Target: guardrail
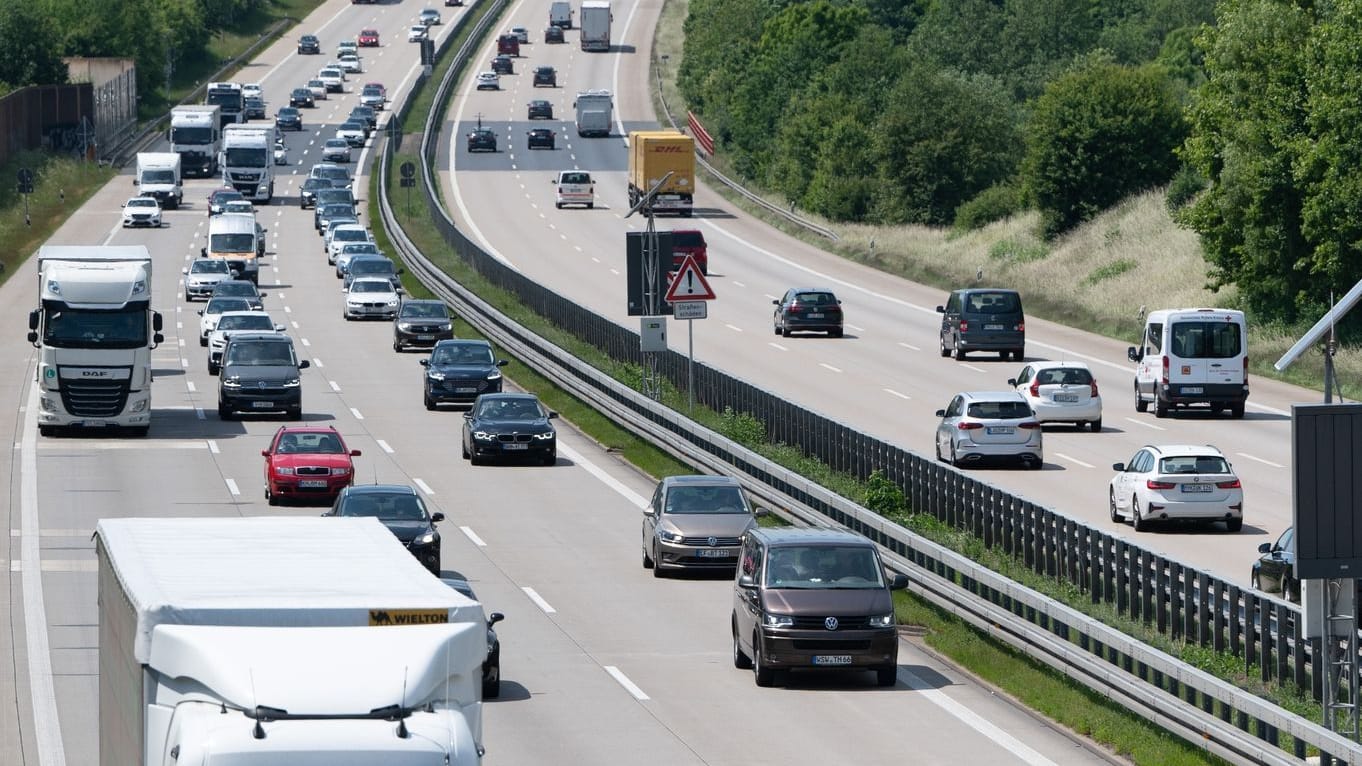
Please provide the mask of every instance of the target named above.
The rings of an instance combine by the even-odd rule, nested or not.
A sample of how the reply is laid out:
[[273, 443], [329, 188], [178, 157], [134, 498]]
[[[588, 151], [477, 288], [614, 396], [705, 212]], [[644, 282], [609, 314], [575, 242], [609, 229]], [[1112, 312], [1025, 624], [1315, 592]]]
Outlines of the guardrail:
[[[1010, 580], [853, 503], [619, 383], [519, 325], [439, 270], [406, 236], [393, 213], [387, 190], [394, 144], [386, 139], [380, 157], [380, 208], [386, 228], [413, 274], [494, 342], [634, 432], [703, 469], [737, 476], [752, 492], [806, 524], [846, 526], [877, 541], [893, 564], [910, 574], [916, 591], [997, 637], [1217, 755], [1239, 763], [1292, 763], [1313, 748], [1351, 763], [1362, 763], [1362, 746], [1152, 648], [1080, 612]], [[900, 479], [914, 508], [974, 533], [987, 545], [1015, 554], [1033, 570], [1079, 586], [1095, 603], [1105, 602], [1176, 637], [1258, 659], [1263, 676], [1309, 685], [1309, 643], [1299, 638], [1299, 611], [1285, 602], [1242, 589], [975, 480], [956, 470], [852, 431], [711, 368], [698, 364], [697, 389], [704, 385], [704, 404], [746, 411], [761, 398], [778, 441], [834, 445], [840, 469], [864, 476], [877, 467]], [[433, 168], [445, 106], [460, 65], [475, 44], [476, 35], [462, 47], [439, 87], [421, 144], [427, 210], [449, 249], [494, 283], [514, 292], [525, 305], [561, 319], [566, 327], [631, 361], [638, 359], [638, 336], [534, 283], [481, 250], [459, 230], [438, 201]], [[675, 364], [684, 377], [684, 356], [665, 355], [663, 371]], [[479, 30], [505, 5], [497, 0]]]

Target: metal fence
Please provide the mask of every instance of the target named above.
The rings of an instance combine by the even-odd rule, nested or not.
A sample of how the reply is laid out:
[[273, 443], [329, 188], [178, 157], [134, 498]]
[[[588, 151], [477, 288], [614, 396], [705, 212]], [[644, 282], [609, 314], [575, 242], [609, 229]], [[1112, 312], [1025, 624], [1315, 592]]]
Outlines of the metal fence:
[[[387, 186], [395, 142], [386, 141], [381, 156], [381, 202], [390, 233], [414, 273], [493, 339], [565, 387], [676, 454], [711, 469], [737, 475], [759, 494], [779, 502], [809, 523], [837, 523], [871, 537], [917, 578], [923, 592], [979, 625], [1216, 753], [1240, 762], [1275, 763], [1306, 756], [1308, 745], [1362, 764], [1362, 747], [1142, 644], [1112, 628], [1011, 581], [906, 530], [712, 432], [580, 362], [570, 354], [519, 326], [446, 276], [405, 238], [390, 211]], [[1011, 556], [1037, 574], [1061, 582], [1172, 639], [1233, 653], [1263, 680], [1294, 684], [1320, 695], [1322, 680], [1309, 663], [1320, 647], [1302, 638], [1299, 608], [1223, 580], [987, 484], [946, 465], [866, 435], [709, 366], [696, 363], [695, 400], [711, 408], [746, 413], [766, 424], [768, 440], [795, 446], [833, 468], [863, 479], [878, 470], [903, 489], [912, 509], [972, 534], [988, 547]], [[438, 201], [435, 159], [450, 86], [480, 32], [476, 30], [442, 81], [422, 139], [425, 206], [448, 248], [487, 279], [566, 330], [625, 364], [641, 361], [638, 335], [526, 278], [482, 250], [459, 230]], [[686, 388], [686, 357], [667, 351], [659, 369], [680, 391]], [[500, 0], [478, 28], [485, 28], [505, 4]], [[410, 109], [410, 100], [396, 111], [400, 118]]]

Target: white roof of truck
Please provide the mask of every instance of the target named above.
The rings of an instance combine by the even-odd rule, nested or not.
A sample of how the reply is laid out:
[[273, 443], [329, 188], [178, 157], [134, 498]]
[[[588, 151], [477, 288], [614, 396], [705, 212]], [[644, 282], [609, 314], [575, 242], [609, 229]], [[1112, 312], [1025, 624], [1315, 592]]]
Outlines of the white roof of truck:
[[104, 579], [113, 575], [127, 597], [138, 621], [134, 653], [140, 663], [148, 660], [152, 629], [161, 624], [279, 627], [321, 627], [398, 625], [446, 622], [483, 622], [482, 606], [446, 586], [424, 568], [380, 522], [372, 518], [250, 517], [246, 518], [102, 519], [96, 529], [102, 591], [114, 585]]
[[143, 245], [42, 245], [38, 252], [38, 260], [40, 269], [43, 261], [55, 260], [102, 263], [116, 261], [149, 261], [151, 257], [148, 249]]

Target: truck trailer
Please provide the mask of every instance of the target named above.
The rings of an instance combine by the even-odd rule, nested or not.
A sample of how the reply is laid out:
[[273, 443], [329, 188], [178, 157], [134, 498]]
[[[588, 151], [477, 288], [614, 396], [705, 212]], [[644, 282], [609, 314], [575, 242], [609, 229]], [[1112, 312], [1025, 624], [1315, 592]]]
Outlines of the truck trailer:
[[609, 137], [613, 119], [613, 98], [610, 91], [597, 89], [579, 92], [574, 102], [574, 108], [576, 112], [576, 131], [579, 136]]
[[221, 147], [220, 105], [186, 105], [173, 107], [171, 114], [171, 124], [167, 138], [173, 151], [181, 156], [183, 174], [209, 178], [218, 174], [218, 164]]
[[182, 160], [179, 154], [171, 152], [162, 152], [158, 153], [144, 152], [136, 155], [136, 174], [134, 181], [141, 196], [148, 196], [156, 198], [163, 208], [174, 209], [179, 207], [183, 198], [182, 176]]
[[687, 217], [692, 215], [695, 180], [695, 147], [693, 137], [674, 131], [632, 131], [629, 135], [628, 193], [631, 207], [670, 172], [670, 176], [654, 196], [651, 208], [656, 213], [668, 212]]
[[481, 666], [488, 649], [482, 606], [434, 578], [377, 519], [369, 518], [238, 517], [234, 518], [125, 518], [100, 520], [95, 531], [99, 620], [99, 744], [100, 766], [477, 766], [482, 757]]
[[28, 340], [40, 351], [35, 378], [39, 390], [38, 429], [45, 437], [61, 427], [125, 428], [142, 437], [148, 433], [151, 420], [151, 350], [163, 341], [161, 315], [151, 309], [152, 259], [146, 246], [42, 246], [37, 255], [39, 307], [30, 312]]
[[247, 200], [269, 203], [273, 195], [273, 157], [274, 125], [233, 124], [224, 129], [221, 165], [225, 184], [241, 193]]
[[579, 39], [581, 51], [609, 51], [611, 44], [611, 28], [612, 16], [610, 0], [582, 0]]

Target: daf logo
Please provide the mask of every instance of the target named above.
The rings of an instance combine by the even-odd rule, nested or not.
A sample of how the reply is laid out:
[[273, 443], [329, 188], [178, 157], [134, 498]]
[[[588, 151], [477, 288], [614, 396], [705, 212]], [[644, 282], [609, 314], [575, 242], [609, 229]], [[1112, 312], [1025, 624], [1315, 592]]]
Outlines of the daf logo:
[[709, 546], [713, 547], [717, 545], [718, 541], [716, 537], [710, 536], [707, 540]]
[[108, 377], [110, 373], [104, 370], [87, 370], [81, 370], [81, 377], [88, 378], [101, 378]]
[[824, 625], [827, 630], [834, 631], [838, 629], [838, 620], [835, 616], [830, 616], [825, 618]]

